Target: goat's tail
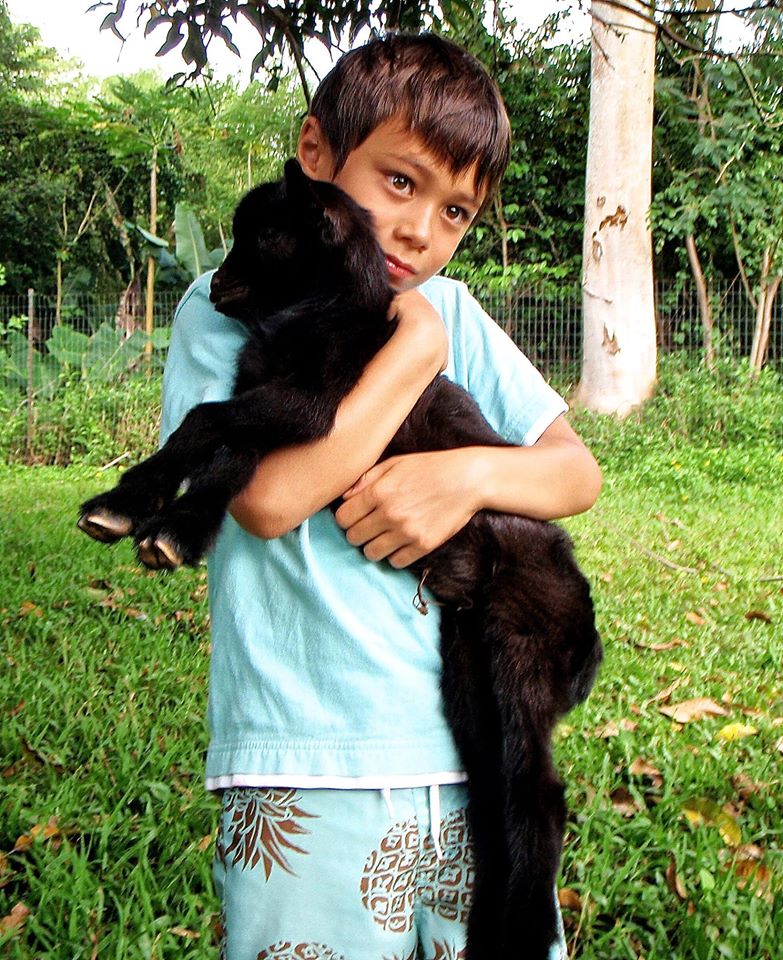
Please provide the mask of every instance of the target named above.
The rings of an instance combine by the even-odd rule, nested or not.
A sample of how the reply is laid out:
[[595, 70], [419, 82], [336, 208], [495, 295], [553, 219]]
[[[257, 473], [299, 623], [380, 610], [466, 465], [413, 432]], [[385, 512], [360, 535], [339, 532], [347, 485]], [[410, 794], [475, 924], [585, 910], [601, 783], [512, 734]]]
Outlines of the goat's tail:
[[509, 868], [502, 915], [504, 956], [522, 955], [530, 960], [547, 960], [560, 932], [556, 891], [566, 813], [563, 785], [556, 772], [552, 758], [551, 739], [558, 712], [543, 692], [534, 670], [520, 671], [520, 665], [509, 662], [508, 657], [513, 645], [505, 638], [489, 638], [493, 650], [495, 691], [500, 710], [502, 752], [503, 828]]

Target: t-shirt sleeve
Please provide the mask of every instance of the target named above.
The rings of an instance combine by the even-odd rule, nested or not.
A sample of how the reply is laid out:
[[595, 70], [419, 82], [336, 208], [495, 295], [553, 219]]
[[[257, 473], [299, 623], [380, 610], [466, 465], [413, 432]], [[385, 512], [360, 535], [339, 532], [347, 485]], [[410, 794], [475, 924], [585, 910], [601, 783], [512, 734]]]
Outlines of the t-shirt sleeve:
[[173, 322], [171, 341], [164, 371], [162, 415], [160, 440], [161, 444], [175, 431], [191, 408], [204, 401], [223, 401], [231, 395], [235, 376], [236, 357], [246, 338], [246, 332], [240, 323], [217, 312], [209, 299], [211, 274], [205, 274], [193, 283], [178, 305]]
[[[436, 295], [431, 297], [433, 304], [440, 312], [451, 335], [451, 355], [446, 375], [468, 390], [477, 402], [483, 414], [494, 429], [508, 441], [522, 445], [533, 445], [556, 418], [568, 410], [568, 405], [499, 326], [484, 311], [462, 283], [437, 278]], [[424, 294], [430, 296], [430, 290], [423, 290]]]

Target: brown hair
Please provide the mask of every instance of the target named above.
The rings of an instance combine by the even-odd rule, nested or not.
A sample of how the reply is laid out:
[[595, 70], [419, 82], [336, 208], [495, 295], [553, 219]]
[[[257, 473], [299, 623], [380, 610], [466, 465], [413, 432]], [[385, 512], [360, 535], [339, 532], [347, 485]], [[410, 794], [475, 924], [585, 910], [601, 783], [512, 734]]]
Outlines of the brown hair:
[[336, 175], [348, 157], [379, 125], [399, 115], [412, 132], [421, 138], [435, 157], [456, 175], [476, 163], [476, 188], [486, 187], [486, 199], [492, 196], [508, 163], [510, 148], [510, 124], [499, 90], [481, 62], [456, 44], [435, 34], [391, 34], [372, 41], [344, 55], [320, 84], [312, 100], [310, 114], [317, 119], [334, 157]]

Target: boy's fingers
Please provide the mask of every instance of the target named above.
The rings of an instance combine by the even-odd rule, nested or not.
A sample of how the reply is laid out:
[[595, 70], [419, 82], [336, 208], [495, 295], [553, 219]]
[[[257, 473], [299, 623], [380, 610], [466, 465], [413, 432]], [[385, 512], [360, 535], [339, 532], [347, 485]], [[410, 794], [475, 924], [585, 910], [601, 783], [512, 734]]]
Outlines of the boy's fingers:
[[373, 483], [381, 476], [385, 474], [392, 466], [394, 458], [390, 459], [377, 464], [365, 472], [343, 495], [343, 499], [354, 497]]
[[399, 550], [401, 546], [398, 534], [390, 531], [374, 538], [365, 544], [363, 548], [363, 553], [368, 560], [375, 562], [385, 559]]
[[386, 533], [388, 529], [386, 524], [380, 519], [377, 513], [373, 512], [357, 521], [346, 529], [346, 537], [349, 543], [355, 546], [360, 546], [369, 542]]
[[398, 569], [405, 568], [425, 555], [425, 551], [416, 548], [411, 545], [407, 545], [386, 557], [391, 566]]
[[335, 519], [344, 530], [348, 530], [360, 521], [372, 514], [376, 507], [376, 501], [371, 489], [364, 488], [348, 499], [339, 507], [335, 514]]

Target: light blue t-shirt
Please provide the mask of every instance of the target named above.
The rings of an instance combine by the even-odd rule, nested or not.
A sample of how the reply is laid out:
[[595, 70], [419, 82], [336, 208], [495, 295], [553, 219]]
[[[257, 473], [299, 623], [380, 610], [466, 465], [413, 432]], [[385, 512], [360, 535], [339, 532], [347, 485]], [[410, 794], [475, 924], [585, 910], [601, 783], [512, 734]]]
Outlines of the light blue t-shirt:
[[[418, 584], [410, 572], [367, 561], [360, 550], [350, 545], [327, 508], [285, 536], [268, 542], [250, 535], [228, 515], [208, 560], [212, 642], [208, 714], [210, 735], [206, 774], [208, 784], [230, 777], [281, 783], [280, 778], [341, 777], [383, 780], [461, 770], [461, 764], [441, 707], [439, 621], [436, 605], [423, 617], [412, 604]], [[513, 343], [481, 309], [462, 283], [436, 276], [420, 288], [445, 321], [451, 347], [446, 375], [470, 391], [493, 427], [512, 443], [532, 444], [567, 407]], [[165, 373], [162, 435], [165, 440], [197, 402], [226, 399], [231, 394], [236, 356], [246, 337], [243, 325], [218, 313], [209, 300], [209, 273], [192, 284], [177, 309]]]

